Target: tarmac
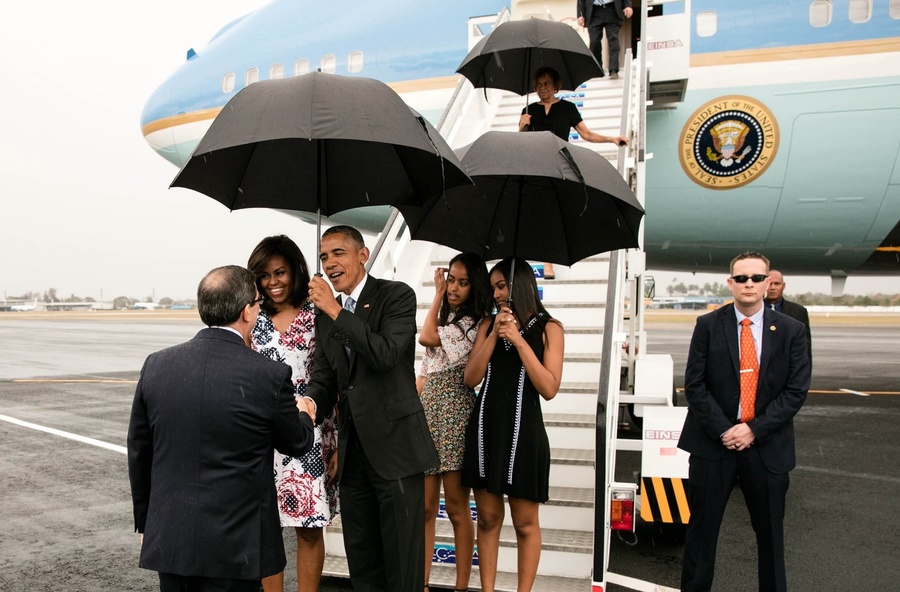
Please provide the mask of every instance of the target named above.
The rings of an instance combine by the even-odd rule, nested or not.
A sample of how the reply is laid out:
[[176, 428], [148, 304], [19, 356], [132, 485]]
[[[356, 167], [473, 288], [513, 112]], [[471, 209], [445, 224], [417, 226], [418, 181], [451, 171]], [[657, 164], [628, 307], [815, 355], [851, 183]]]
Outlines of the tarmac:
[[[190, 338], [202, 327], [195, 313], [132, 312], [126, 313], [0, 313], [0, 561], [0, 590], [6, 592], [55, 590], [76, 591], [157, 591], [157, 574], [138, 568], [139, 538], [134, 534], [124, 446], [131, 400], [142, 361], [148, 353]], [[894, 545], [900, 529], [900, 445], [897, 440], [900, 417], [900, 366], [897, 362], [900, 317], [862, 317], [821, 318], [813, 316], [814, 369], [811, 394], [796, 420], [798, 466], [791, 474], [786, 521], [786, 556], [789, 588], [800, 591], [896, 589], [900, 580], [900, 567]], [[683, 548], [676, 533], [640, 524], [635, 545], [613, 540], [610, 570], [677, 589]], [[734, 492], [720, 536], [715, 589], [756, 590], [756, 559], [754, 537], [740, 492]], [[676, 367], [676, 386], [680, 386], [694, 315], [650, 315], [647, 322], [648, 351], [673, 354]], [[319, 589], [326, 592], [351, 590], [348, 580], [327, 578]], [[285, 589], [297, 589], [289, 558]], [[284, 531], [288, 558], [293, 554], [292, 533]]]

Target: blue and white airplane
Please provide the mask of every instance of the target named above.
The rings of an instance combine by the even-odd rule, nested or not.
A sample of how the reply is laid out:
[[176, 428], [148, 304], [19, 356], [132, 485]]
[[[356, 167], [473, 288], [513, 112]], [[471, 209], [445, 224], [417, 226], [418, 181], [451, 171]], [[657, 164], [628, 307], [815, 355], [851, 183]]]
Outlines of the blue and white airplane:
[[[850, 274], [900, 275], [900, 0], [690, 0], [682, 2], [657, 2], [651, 15], [672, 16], [689, 11], [689, 38], [652, 39], [653, 52], [690, 44], [689, 83], [681, 101], [647, 113], [647, 149], [654, 157], [647, 162], [645, 244], [649, 269], [720, 272], [735, 253], [749, 248], [764, 251], [780, 269], [793, 274], [830, 275], [838, 281]], [[434, 122], [448, 103], [459, 78], [453, 73], [469, 49], [469, 17], [494, 14], [506, 7], [517, 17], [529, 14], [573, 22], [576, 1], [494, 0], [457, 0], [437, 4], [406, 0], [383, 2], [360, 0], [349, 5], [299, 0], [275, 0], [264, 7], [224, 26], [202, 51], [189, 50], [186, 62], [150, 96], [140, 120], [146, 141], [163, 157], [181, 167], [219, 110], [239, 90], [254, 81], [295, 75], [315, 70], [375, 78], [390, 84], [408, 103]], [[355, 221], [371, 229], [381, 229], [383, 214]], [[637, 10], [649, 2], [634, 1]]]

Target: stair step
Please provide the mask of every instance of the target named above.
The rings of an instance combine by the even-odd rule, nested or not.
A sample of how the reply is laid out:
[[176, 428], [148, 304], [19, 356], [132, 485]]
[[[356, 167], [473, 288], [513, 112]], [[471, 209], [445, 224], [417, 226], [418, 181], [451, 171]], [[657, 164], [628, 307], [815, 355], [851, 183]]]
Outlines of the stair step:
[[[532, 592], [581, 592], [590, 589], [591, 582], [589, 578], [573, 578], [537, 575]], [[455, 583], [455, 565], [432, 565], [430, 583], [433, 588], [443, 588], [452, 590]], [[349, 578], [349, 573], [346, 558], [327, 554], [322, 575], [341, 578]], [[509, 572], [497, 572], [495, 588], [496, 592], [515, 592], [517, 588], [517, 574]], [[470, 590], [481, 590], [478, 567], [473, 567], [469, 585]]]

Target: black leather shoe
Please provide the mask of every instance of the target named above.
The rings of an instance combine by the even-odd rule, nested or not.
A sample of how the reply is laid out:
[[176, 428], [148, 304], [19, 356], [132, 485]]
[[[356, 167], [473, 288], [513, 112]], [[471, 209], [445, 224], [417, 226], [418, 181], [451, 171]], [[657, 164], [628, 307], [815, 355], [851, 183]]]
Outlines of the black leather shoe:
[[619, 78], [619, 76], [617, 71], [611, 71], [609, 77], [611, 80], [615, 80]]

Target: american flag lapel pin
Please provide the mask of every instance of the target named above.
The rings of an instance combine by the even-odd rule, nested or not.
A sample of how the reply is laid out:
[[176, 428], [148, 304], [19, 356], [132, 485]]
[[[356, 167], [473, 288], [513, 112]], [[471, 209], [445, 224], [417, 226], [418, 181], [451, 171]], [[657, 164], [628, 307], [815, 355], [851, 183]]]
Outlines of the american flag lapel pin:
[[[364, 304], [363, 308], [369, 308], [370, 305], [367, 303], [365, 304]], [[774, 326], [773, 329], [774, 331]]]

